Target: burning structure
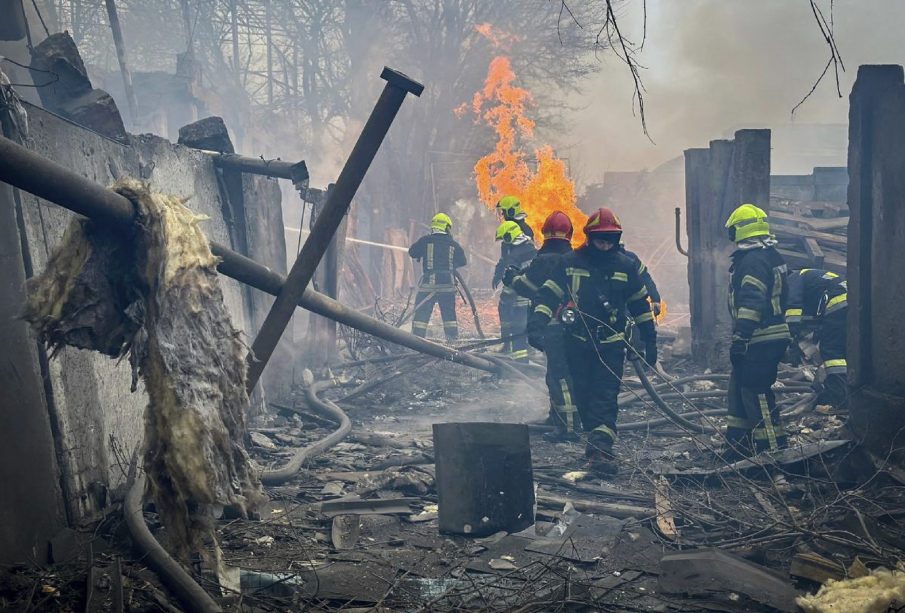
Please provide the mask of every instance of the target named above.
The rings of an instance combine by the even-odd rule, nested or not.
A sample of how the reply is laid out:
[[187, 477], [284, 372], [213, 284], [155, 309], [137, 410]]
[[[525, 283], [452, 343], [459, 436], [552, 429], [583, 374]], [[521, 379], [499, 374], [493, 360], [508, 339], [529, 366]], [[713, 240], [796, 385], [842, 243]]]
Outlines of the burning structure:
[[[672, 309], [657, 325], [657, 343], [637, 351], [623, 329], [605, 336], [635, 367], [619, 373], [617, 469], [605, 475], [585, 467], [585, 431], [571, 440], [549, 439], [543, 351], [516, 363], [495, 350], [504, 341], [488, 323], [493, 294], [477, 274], [459, 279], [472, 304], [456, 299], [461, 338], [444, 344], [411, 334], [403, 327], [413, 308], [392, 291], [353, 309], [341, 279], [376, 279], [371, 262], [350, 252], [352, 244], [401, 256], [425, 211], [401, 208], [387, 214], [391, 234], [358, 234], [377, 227], [373, 204], [391, 196], [361, 196], [404, 130], [437, 100], [430, 87], [386, 67], [372, 82], [382, 87], [329, 185], [311, 186], [321, 150], [313, 146], [296, 162], [241, 155], [250, 140], [233, 145], [229, 120], [177, 112], [179, 142], [128, 132], [142, 103], [122, 118], [113, 97], [94, 88], [75, 38], [58, 32], [40, 43], [1, 20], [0, 33], [29, 52], [14, 61], [60, 79], [38, 96], [0, 70], [0, 255], [3, 259], [0, 334], [5, 350], [0, 373], [0, 600], [5, 608], [30, 610], [398, 610], [818, 610], [896, 607], [903, 594], [901, 502], [905, 486], [900, 442], [905, 394], [897, 312], [905, 276], [892, 251], [903, 234], [905, 76], [898, 66], [861, 66], [850, 100], [848, 167], [799, 176], [771, 176], [770, 130], [746, 130], [685, 153], [685, 230], [676, 219], [676, 241], [688, 258], [689, 327]], [[494, 221], [485, 214], [503, 195], [519, 198], [538, 237], [548, 214], [558, 209], [572, 219], [575, 247], [598, 241], [602, 215], [585, 213], [564, 161], [536, 136], [531, 89], [518, 83], [516, 40], [474, 18], [462, 29], [485, 43], [473, 99], [460, 110], [477, 119], [455, 208], [432, 201], [459, 232], [471, 266], [489, 256]], [[845, 399], [818, 405], [819, 381], [840, 363], [819, 357], [829, 339], [800, 333], [796, 352], [780, 364], [770, 387], [788, 446], [742, 457], [727, 455], [727, 432], [739, 428], [733, 399], [739, 380], [739, 319], [762, 323], [750, 300], [762, 292], [771, 318], [805, 317], [808, 300], [793, 304], [757, 271], [739, 281], [747, 299], [725, 317], [729, 278], [726, 218], [744, 203], [752, 216], [729, 225], [773, 248], [789, 268], [815, 270], [842, 290], [816, 300], [818, 316], [848, 301]], [[549, 312], [570, 335], [568, 311], [580, 322], [616, 301], [595, 270], [571, 266], [545, 279], [546, 297], [572, 292]], [[632, 283], [631, 312], [637, 327], [655, 320], [643, 302], [634, 268], [619, 268], [604, 281]], [[280, 98], [273, 57], [281, 48], [268, 41], [263, 97]], [[288, 211], [307, 226], [294, 256], [283, 238]], [[294, 312], [305, 310], [322, 318], [307, 337], [289, 332]], [[657, 279], [667, 241], [639, 255]], [[85, 3], [65, 3], [64, 17], [85, 25]], [[35, 12], [13, 1], [19, 26], [37, 25]], [[115, 357], [132, 350], [134, 370], [86, 348]], [[272, 26], [274, 5], [248, 11]], [[644, 210], [624, 216], [628, 226], [644, 224]], [[400, 191], [412, 178], [396, 175]]]

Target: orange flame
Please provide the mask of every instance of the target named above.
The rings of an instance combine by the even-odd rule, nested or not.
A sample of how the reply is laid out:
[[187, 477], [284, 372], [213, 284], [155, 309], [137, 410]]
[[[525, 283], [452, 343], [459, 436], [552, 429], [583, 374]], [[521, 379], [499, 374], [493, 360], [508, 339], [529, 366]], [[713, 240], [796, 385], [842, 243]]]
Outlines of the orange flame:
[[[491, 61], [483, 88], [474, 95], [471, 106], [473, 112], [493, 129], [498, 139], [493, 151], [482, 157], [474, 166], [475, 178], [479, 197], [489, 208], [493, 208], [501, 197], [511, 195], [518, 197], [527, 215], [527, 221], [538, 237], [542, 237], [541, 228], [548, 215], [557, 210], [567, 213], [575, 227], [573, 246], [585, 242], [582, 229], [588, 216], [576, 206], [575, 187], [562, 160], [557, 158], [551, 146], [542, 144], [533, 151], [537, 169], [531, 171], [530, 160], [520, 144], [533, 138], [535, 122], [526, 115], [532, 103], [530, 91], [515, 85], [516, 77], [508, 57], [500, 55]], [[483, 24], [477, 28], [484, 35], [490, 37], [491, 25]], [[454, 111], [461, 117], [468, 109], [464, 103]]]

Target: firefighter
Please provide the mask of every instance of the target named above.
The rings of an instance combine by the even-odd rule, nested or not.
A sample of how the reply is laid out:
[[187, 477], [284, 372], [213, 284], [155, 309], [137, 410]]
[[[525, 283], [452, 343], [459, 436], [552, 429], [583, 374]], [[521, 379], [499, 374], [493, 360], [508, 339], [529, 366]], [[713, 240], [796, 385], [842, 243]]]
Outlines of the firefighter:
[[794, 337], [799, 337], [814, 328], [820, 354], [826, 377], [818, 398], [818, 403], [844, 406], [847, 395], [846, 327], [847, 311], [847, 281], [834, 272], [818, 269], [802, 269], [791, 273], [788, 279], [788, 295], [785, 313], [785, 318]]
[[522, 208], [519, 198], [512, 196], [504, 196], [496, 203], [496, 208], [503, 221], [512, 221], [516, 222], [525, 234], [533, 241], [534, 239], [534, 232], [527, 222], [527, 215]]
[[[544, 351], [546, 358], [546, 380], [550, 401], [550, 421], [557, 430], [544, 437], [552, 442], [577, 441], [580, 422], [573, 399], [573, 386], [566, 357], [562, 325], [555, 317], [543, 331], [543, 341], [537, 349]], [[537, 291], [556, 269], [560, 258], [564, 255], [572, 252], [571, 241], [573, 234], [572, 222], [566, 214], [560, 211], [555, 211], [546, 218], [542, 228], [544, 242], [537, 255], [520, 274], [514, 267], [504, 270], [503, 283], [520, 295], [532, 300], [529, 314], [537, 305]]]
[[625, 335], [627, 313], [633, 317], [644, 342], [646, 361], [653, 367], [657, 360], [656, 331], [647, 298], [648, 292], [639, 276], [637, 264], [618, 248], [622, 232], [621, 224], [611, 210], [602, 207], [591, 215], [584, 229], [587, 239], [585, 244], [569, 254], [562, 256], [554, 274], [539, 289], [535, 307], [528, 324], [529, 341], [534, 345], [543, 345], [543, 334], [551, 319], [559, 317], [564, 327], [566, 353], [574, 389], [574, 399], [585, 431], [588, 435], [586, 451], [590, 469], [600, 474], [614, 474], [617, 470], [613, 448], [616, 438], [618, 407], [617, 403], [627, 346]]
[[[528, 362], [528, 344], [524, 334], [531, 300], [518, 294], [510, 287], [503, 287], [499, 303], [499, 314], [501, 326], [501, 336], [505, 339], [503, 343], [503, 352], [513, 359], [522, 362]], [[531, 239], [515, 221], [505, 221], [497, 227], [496, 240], [502, 241], [501, 256], [493, 275], [492, 287], [496, 289], [503, 280], [504, 273], [509, 267], [520, 271], [533, 260], [537, 252]]]
[[774, 451], [785, 447], [787, 440], [771, 387], [775, 383], [779, 364], [790, 342], [789, 328], [785, 320], [782, 306], [787, 298], [787, 266], [775, 247], [777, 241], [771, 235], [766, 213], [753, 204], [743, 204], [733, 211], [725, 224], [730, 238], [736, 245], [730, 268], [729, 307], [733, 323], [730, 351], [732, 369], [729, 384], [729, 411], [727, 435], [729, 446], [722, 458], [731, 459], [750, 456], [764, 450]]
[[468, 263], [463, 248], [451, 237], [452, 220], [444, 213], [437, 213], [431, 220], [431, 233], [420, 238], [409, 249], [409, 255], [422, 263], [423, 271], [415, 301], [415, 308], [411, 333], [425, 338], [435, 303], [439, 305], [445, 336], [449, 342], [458, 339], [458, 329], [455, 305], [456, 290], [454, 277], [456, 269], [463, 267]]

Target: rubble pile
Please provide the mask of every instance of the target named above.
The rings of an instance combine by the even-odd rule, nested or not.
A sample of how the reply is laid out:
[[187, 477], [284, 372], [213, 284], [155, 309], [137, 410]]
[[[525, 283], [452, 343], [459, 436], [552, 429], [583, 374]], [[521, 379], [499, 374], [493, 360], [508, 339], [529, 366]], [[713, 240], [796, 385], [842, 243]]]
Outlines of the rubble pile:
[[782, 244], [780, 251], [790, 268], [819, 268], [845, 275], [846, 269], [847, 233], [849, 220], [848, 207], [845, 203], [797, 201], [777, 198], [770, 201], [770, 217], [774, 223], [772, 227], [775, 234], [780, 240]]
[[[352, 419], [354, 435], [315, 461], [295, 481], [268, 490], [272, 498], [261, 522], [229, 522], [221, 527], [226, 563], [265, 578], [256, 589], [242, 592], [278, 608], [307, 605], [323, 611], [358, 606], [370, 610], [581, 610], [588, 607], [621, 610], [701, 610], [741, 611], [796, 610], [795, 598], [814, 593], [826, 580], [858, 576], [859, 569], [894, 568], [905, 547], [894, 509], [900, 508], [905, 488], [890, 475], [890, 466], [873, 466], [845, 439], [844, 416], [816, 410], [798, 369], [782, 372], [778, 386], [792, 445], [773, 461], [724, 463], [712, 454], [721, 442], [721, 434], [684, 431], [661, 418], [636, 381], [628, 378], [620, 423], [648, 425], [622, 431], [617, 451], [624, 466], [613, 480], [602, 480], [583, 470], [583, 444], [553, 445], [539, 437], [545, 426], [532, 425], [533, 472], [536, 485], [536, 525], [524, 532], [477, 539], [440, 533], [430, 423], [475, 421], [538, 422], [545, 412], [543, 395], [484, 374], [464, 386], [465, 368], [412, 357], [340, 367], [345, 386], [331, 393]], [[293, 408], [282, 407], [276, 420], [254, 431], [263, 437], [253, 450], [260, 463], [278, 463], [291, 453], [284, 445], [308, 444], [333, 429], [305, 406], [300, 395]], [[722, 427], [726, 398], [726, 375], [684, 376], [659, 386], [690, 419]], [[392, 380], [346, 400], [363, 382], [404, 370]], [[404, 368], [403, 360], [418, 361], [418, 368]], [[861, 477], [868, 469], [875, 477], [865, 482]]]

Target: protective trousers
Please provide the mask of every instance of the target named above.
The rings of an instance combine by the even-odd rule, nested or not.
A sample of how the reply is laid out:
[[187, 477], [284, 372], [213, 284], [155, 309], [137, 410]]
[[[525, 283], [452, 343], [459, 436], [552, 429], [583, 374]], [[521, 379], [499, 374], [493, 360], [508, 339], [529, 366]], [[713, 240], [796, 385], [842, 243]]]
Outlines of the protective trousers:
[[458, 330], [455, 303], [456, 294], [453, 287], [434, 290], [418, 290], [415, 300], [415, 308], [412, 327], [412, 334], [421, 337], [425, 337], [435, 304], [439, 304], [440, 312], [442, 318], [444, 331], [447, 339], [451, 341], [458, 339]]
[[498, 309], [501, 327], [501, 335], [504, 339], [511, 336], [516, 337], [503, 342], [503, 352], [513, 359], [522, 362], [528, 362], [528, 344], [525, 332], [527, 324], [530, 301], [516, 296], [515, 292], [506, 288], [501, 296]]
[[592, 445], [607, 453], [611, 450], [617, 435], [618, 398], [625, 361], [625, 350], [622, 341], [607, 343], [595, 343], [578, 339], [573, 336], [567, 336], [565, 344], [574, 391], [574, 399], [584, 430], [589, 433], [589, 451]]
[[774, 451], [786, 447], [787, 439], [776, 404], [775, 396], [771, 388], [777, 379], [778, 365], [786, 350], [788, 342], [783, 340], [751, 344], [739, 365], [732, 368], [729, 382], [728, 401], [729, 409], [727, 439], [737, 452], [743, 455], [749, 455], [765, 450]]
[[837, 406], [842, 406], [846, 403], [848, 394], [846, 350], [847, 308], [843, 308], [821, 316], [818, 334], [819, 349], [826, 375], [824, 386], [825, 390], [820, 396], [820, 402]]
[[545, 378], [550, 400], [550, 417], [559, 432], [568, 433], [574, 433], [580, 429], [580, 421], [574, 401], [573, 384], [566, 351], [564, 331], [561, 324], [549, 324], [545, 330], [544, 335], [544, 351], [547, 363]]

